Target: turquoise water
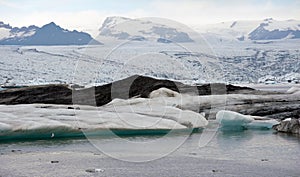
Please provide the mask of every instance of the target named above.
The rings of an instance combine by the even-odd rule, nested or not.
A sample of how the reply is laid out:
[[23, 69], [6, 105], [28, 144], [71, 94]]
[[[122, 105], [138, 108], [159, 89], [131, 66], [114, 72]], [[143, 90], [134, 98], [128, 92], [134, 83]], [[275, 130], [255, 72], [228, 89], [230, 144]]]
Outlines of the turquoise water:
[[[270, 158], [285, 159], [288, 161], [296, 160], [300, 162], [300, 137], [298, 136], [288, 134], [278, 133], [272, 130], [240, 130], [234, 131], [222, 130], [218, 130], [209, 142], [203, 147], [199, 147], [199, 141], [202, 135], [202, 131], [195, 132], [190, 135], [186, 134], [183, 132], [166, 138], [167, 141], [171, 142], [176, 140], [181, 137], [187, 137], [183, 144], [176, 149], [174, 153], [177, 154], [194, 154], [195, 157], [200, 156], [210, 158], [222, 158], [239, 159], [243, 158], [247, 159], [256, 158]], [[2, 153], [11, 151], [11, 149], [19, 149], [23, 152], [36, 151], [43, 151], [70, 150], [74, 151], [79, 150], [93, 150], [98, 151], [91, 143], [89, 140], [83, 137], [74, 137], [70, 138], [59, 138], [55, 139], [33, 140], [1, 141], [0, 144], [0, 150]], [[130, 135], [119, 135], [118, 137], [127, 141], [138, 142], [143, 142], [154, 141], [164, 136], [164, 134], [150, 135]], [[117, 144], [116, 138], [102, 136], [100, 137], [93, 137], [98, 141], [109, 145], [114, 148]], [[122, 147], [125, 152], [127, 147]]]
[[[71, 171], [74, 176], [87, 175], [95, 175], [84, 172], [88, 168], [100, 168], [105, 171], [100, 175], [109, 176], [188, 176], [289, 176], [300, 176], [300, 137], [287, 134], [277, 133], [272, 130], [241, 130], [231, 131], [219, 129], [205, 146], [199, 147], [199, 141], [205, 132], [195, 132], [188, 136], [185, 132], [180, 132], [173, 136], [168, 137], [164, 140], [170, 144], [183, 137], [187, 137], [183, 144], [177, 147], [173, 152], [155, 160], [139, 163], [126, 162], [114, 158], [98, 149], [87, 139], [82, 137], [64, 138], [42, 140], [16, 141], [4, 142], [0, 143], [0, 163], [3, 164], [11, 159], [18, 159], [21, 163], [14, 162], [16, 164], [9, 169], [0, 167], [0, 171], [8, 175], [14, 175], [16, 170], [23, 169], [22, 174], [39, 174], [41, 169], [33, 167], [35, 171], [26, 168], [26, 164], [22, 163], [28, 161], [28, 158], [33, 159], [31, 163], [36, 163], [43, 167], [43, 161], [39, 160], [44, 158], [49, 160], [56, 160], [58, 157], [63, 168], [56, 167], [56, 171], [63, 172], [67, 169]], [[121, 145], [116, 138], [102, 136], [100, 137], [93, 137], [100, 143], [111, 147], [111, 153], [119, 152], [125, 157], [135, 158], [156, 156], [152, 152], [165, 148], [161, 146], [157, 146], [146, 154], [140, 154], [128, 149], [125, 144]], [[118, 137], [126, 141], [137, 142], [143, 142], [156, 141], [165, 135], [137, 135], [135, 136], [127, 135]], [[47, 172], [55, 175], [47, 160], [44, 165]], [[59, 175], [68, 177], [68, 173]], [[71, 156], [66, 156], [65, 152]], [[78, 153], [83, 155], [78, 157]]]
[[[270, 147], [274, 145], [278, 145], [279, 146], [283, 145], [287, 146], [291, 144], [294, 145], [300, 145], [300, 137], [295, 135], [280, 133], [278, 133], [273, 130], [246, 130], [240, 129], [230, 130], [218, 128], [209, 142], [205, 148], [206, 148], [212, 145], [216, 147], [215, 149], [222, 149], [222, 147], [226, 147], [226, 151], [230, 149], [229, 147], [234, 147], [233, 149], [240, 147], [245, 149], [254, 148], [259, 148], [267, 146]], [[73, 146], [70, 144], [75, 144], [78, 142], [84, 142], [88, 144], [90, 143], [83, 133], [77, 135], [68, 137], [58, 136], [54, 138], [40, 136], [38, 134], [31, 139], [22, 139], [19, 137], [16, 139], [5, 141], [4, 140], [0, 141], [0, 146], [2, 150], [2, 147], [8, 144], [18, 145], [35, 146], [42, 148], [43, 144], [52, 144], [53, 148], [65, 146]], [[148, 141], [154, 140], [162, 137], [167, 134], [171, 130], [160, 131], [156, 132], [155, 130], [150, 131], [142, 130], [128, 131], [130, 130], [116, 130], [112, 133], [116, 133], [117, 137], [127, 140]], [[187, 147], [192, 148], [199, 148], [199, 138], [201, 138], [202, 133], [203, 129], [195, 129], [192, 134], [186, 134], [191, 131], [174, 131], [172, 136], [166, 138], [170, 141], [179, 137], [184, 136], [184, 137], [188, 136], [183, 146], [187, 145]], [[108, 142], [113, 144], [115, 140], [114, 137], [106, 136], [106, 133], [100, 133], [98, 137], [96, 131], [94, 136], [90, 134], [88, 138], [92, 137], [100, 141]], [[214, 123], [210, 123], [210, 125], [216, 125], [215, 121]], [[210, 130], [215, 131], [216, 126]], [[208, 125], [208, 129], [210, 128]]]

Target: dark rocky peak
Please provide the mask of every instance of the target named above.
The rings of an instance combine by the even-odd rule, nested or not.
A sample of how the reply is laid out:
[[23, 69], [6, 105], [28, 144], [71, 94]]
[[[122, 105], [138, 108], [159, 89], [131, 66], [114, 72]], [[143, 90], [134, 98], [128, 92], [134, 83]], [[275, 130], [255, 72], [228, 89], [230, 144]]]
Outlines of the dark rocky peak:
[[11, 29], [13, 28], [8, 24], [3, 23], [5, 22], [0, 21], [0, 28], [4, 28]]

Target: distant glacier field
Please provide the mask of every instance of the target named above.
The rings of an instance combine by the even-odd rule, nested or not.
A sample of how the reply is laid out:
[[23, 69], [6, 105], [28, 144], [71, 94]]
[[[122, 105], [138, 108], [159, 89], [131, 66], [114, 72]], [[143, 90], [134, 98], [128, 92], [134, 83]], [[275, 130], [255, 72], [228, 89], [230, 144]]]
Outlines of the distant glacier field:
[[238, 83], [257, 83], [265, 80], [269, 78], [274, 78], [279, 82], [284, 82], [291, 78], [299, 78], [300, 58], [299, 43], [299, 39], [275, 41], [264, 43], [225, 41], [211, 40], [208, 38], [201, 42], [183, 43], [178, 44], [174, 43], [162, 43], [146, 41], [133, 41], [113, 43], [107, 43], [103, 45], [69, 46], [0, 46], [0, 83], [2, 86], [25, 85], [34, 85], [54, 83], [77, 84], [85, 86], [99, 85], [121, 79], [136, 74], [145, 75], [192, 83], [215, 82]]

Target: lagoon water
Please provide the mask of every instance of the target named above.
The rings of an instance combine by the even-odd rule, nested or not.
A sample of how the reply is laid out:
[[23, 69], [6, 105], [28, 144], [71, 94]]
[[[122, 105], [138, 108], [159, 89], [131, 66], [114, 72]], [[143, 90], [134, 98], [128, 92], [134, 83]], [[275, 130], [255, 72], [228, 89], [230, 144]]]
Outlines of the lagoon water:
[[[1, 142], [0, 147], [0, 176], [37, 176], [44, 174], [43, 176], [154, 176], [252, 176], [300, 176], [300, 139], [298, 136], [276, 133], [272, 130], [247, 130], [225, 131], [219, 129], [212, 137], [205, 146], [199, 148], [199, 140], [201, 143], [201, 136], [206, 132], [195, 132], [188, 136], [184, 133], [168, 137], [164, 140], [171, 144], [179, 138], [187, 137], [183, 144], [177, 148], [174, 152], [157, 159], [144, 162], [131, 162], [138, 159], [146, 159], [156, 154], [150, 154], [164, 148], [160, 146], [146, 154], [134, 153], [134, 151], [127, 149], [126, 145], [120, 145], [116, 138], [102, 137], [96, 138], [96, 141], [111, 147], [111, 154], [118, 150], [123, 160], [118, 159], [111, 157], [109, 153], [100, 151], [87, 138], [57, 139], [28, 141], [6, 142]], [[124, 141], [141, 142], [155, 141], [162, 137], [158, 135], [148, 135], [146, 136], [125, 136], [121, 137]], [[133, 161], [123, 161], [124, 159], [131, 159]]]

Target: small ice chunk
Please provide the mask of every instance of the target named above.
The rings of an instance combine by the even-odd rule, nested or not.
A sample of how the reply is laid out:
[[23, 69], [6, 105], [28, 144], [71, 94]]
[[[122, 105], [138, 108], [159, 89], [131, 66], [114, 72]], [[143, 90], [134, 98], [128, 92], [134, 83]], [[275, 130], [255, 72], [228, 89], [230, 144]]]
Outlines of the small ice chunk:
[[287, 118], [282, 121], [291, 121], [293, 119], [289, 118]]
[[242, 127], [254, 121], [254, 117], [253, 119], [251, 116], [239, 114], [239, 113], [231, 111], [227, 111], [223, 110], [221, 111], [219, 111], [216, 116], [216, 120], [220, 123], [222, 127]]
[[238, 128], [253, 129], [270, 129], [275, 125], [279, 124], [279, 122], [277, 120], [268, 118], [253, 116], [247, 115], [243, 115], [239, 113], [231, 111], [219, 111], [217, 114], [216, 118], [219, 123], [220, 123], [222, 127], [224, 127], [229, 128], [227, 127], [238, 129]]
[[95, 172], [104, 172], [104, 170], [102, 169], [95, 169]]

